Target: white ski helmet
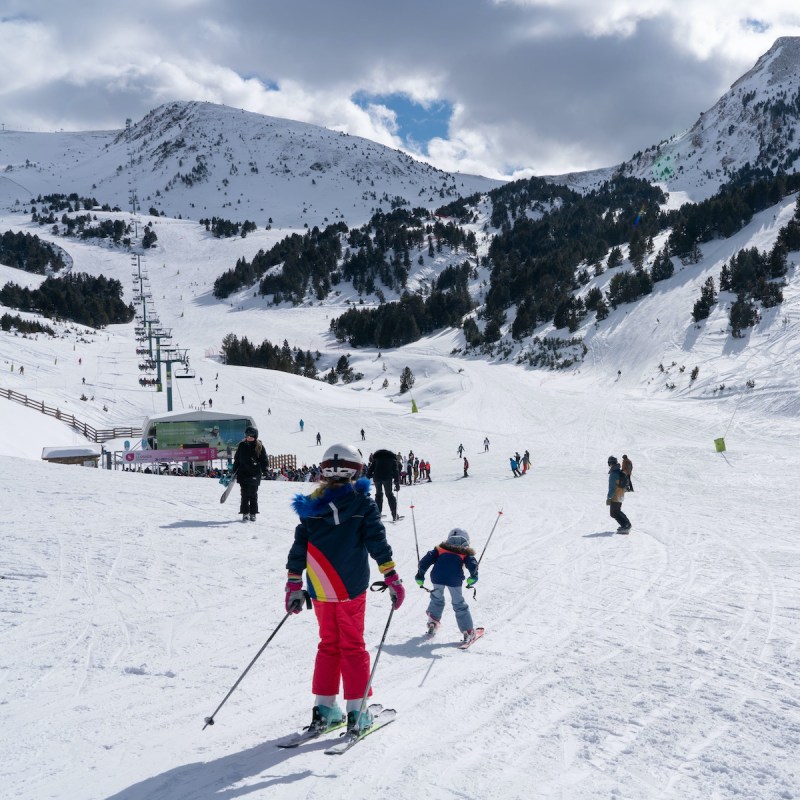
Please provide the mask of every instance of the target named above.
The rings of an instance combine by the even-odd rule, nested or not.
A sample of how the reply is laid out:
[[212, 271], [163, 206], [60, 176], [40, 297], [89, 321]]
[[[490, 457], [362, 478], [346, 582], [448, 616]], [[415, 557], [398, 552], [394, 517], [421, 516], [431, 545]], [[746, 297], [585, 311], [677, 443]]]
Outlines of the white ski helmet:
[[468, 547], [470, 543], [469, 535], [463, 528], [454, 528], [449, 533], [447, 539], [447, 544], [459, 547]]
[[331, 446], [326, 450], [320, 464], [321, 476], [328, 478], [351, 479], [359, 476], [363, 469], [363, 463], [361, 455], [358, 450], [350, 445], [339, 443]]

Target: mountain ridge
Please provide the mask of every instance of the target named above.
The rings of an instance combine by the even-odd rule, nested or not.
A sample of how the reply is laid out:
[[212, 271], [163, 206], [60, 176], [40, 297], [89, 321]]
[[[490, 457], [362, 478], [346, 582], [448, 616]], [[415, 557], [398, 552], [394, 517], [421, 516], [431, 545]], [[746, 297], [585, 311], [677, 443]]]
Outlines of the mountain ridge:
[[[290, 228], [310, 227], [343, 220], [353, 225], [365, 222], [376, 210], [387, 210], [399, 204], [435, 206], [477, 191], [486, 191], [504, 182], [488, 178], [445, 172], [401, 152], [369, 140], [313, 125], [198, 101], [174, 101], [155, 108], [140, 121], [119, 131], [41, 134], [6, 131], [0, 137], [0, 203], [17, 209], [40, 194], [75, 192], [129, 210], [135, 192], [140, 210], [152, 209], [167, 216], [198, 219], [214, 216]], [[60, 159], [47, 161], [48, 154], [63, 149]], [[341, 207], [344, 195], [353, 203], [348, 207]], [[197, 192], [198, 185], [212, 191]]]

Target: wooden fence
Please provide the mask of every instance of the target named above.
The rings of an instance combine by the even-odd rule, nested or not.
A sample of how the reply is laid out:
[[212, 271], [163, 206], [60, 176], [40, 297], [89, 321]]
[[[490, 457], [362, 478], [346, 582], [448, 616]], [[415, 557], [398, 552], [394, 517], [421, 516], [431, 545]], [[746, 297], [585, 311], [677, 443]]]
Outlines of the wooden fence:
[[124, 427], [118, 427], [107, 429], [97, 429], [78, 419], [74, 415], [63, 412], [59, 409], [47, 405], [42, 401], [36, 401], [20, 393], [0, 387], [0, 396], [18, 403], [52, 417], [66, 424], [81, 433], [88, 439], [97, 443], [101, 443], [113, 439], [125, 437], [133, 439], [140, 439], [142, 435], [142, 428]]

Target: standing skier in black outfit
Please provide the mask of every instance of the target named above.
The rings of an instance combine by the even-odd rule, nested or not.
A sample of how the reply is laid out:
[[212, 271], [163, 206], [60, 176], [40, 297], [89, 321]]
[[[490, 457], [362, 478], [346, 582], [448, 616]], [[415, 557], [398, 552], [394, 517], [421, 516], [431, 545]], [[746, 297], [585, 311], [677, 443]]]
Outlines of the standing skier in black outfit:
[[236, 472], [236, 480], [240, 484], [241, 492], [240, 510], [243, 522], [249, 521], [255, 521], [258, 510], [258, 491], [262, 473], [266, 471], [268, 462], [266, 452], [262, 442], [258, 438], [258, 429], [248, 426], [245, 430], [245, 438], [238, 446], [234, 457], [233, 466]]
[[375, 500], [379, 510], [382, 510], [384, 491], [387, 497], [393, 520], [397, 520], [397, 501], [393, 491], [399, 491], [400, 479], [400, 470], [397, 458], [393, 452], [381, 448], [373, 453], [368, 475], [374, 482], [376, 491]]

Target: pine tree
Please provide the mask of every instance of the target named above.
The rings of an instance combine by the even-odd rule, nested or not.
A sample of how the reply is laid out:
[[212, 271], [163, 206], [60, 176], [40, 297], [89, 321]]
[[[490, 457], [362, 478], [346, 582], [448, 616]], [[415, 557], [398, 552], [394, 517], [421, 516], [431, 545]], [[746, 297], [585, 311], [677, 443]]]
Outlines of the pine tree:
[[406, 366], [401, 373], [400, 382], [400, 392], [401, 394], [405, 393], [411, 389], [415, 382], [415, 378], [410, 368]]

